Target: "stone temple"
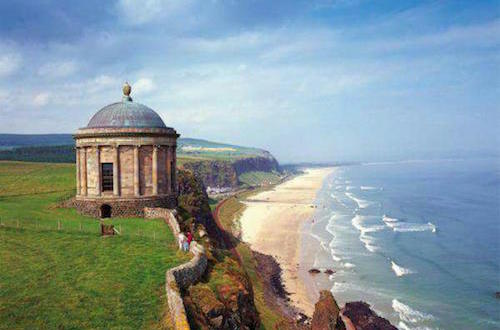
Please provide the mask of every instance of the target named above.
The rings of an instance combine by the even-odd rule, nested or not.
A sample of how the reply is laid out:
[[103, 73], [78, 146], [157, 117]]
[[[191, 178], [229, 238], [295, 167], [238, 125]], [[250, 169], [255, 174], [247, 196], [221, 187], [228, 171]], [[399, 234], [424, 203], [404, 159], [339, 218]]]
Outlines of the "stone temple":
[[86, 127], [77, 130], [74, 136], [76, 147], [76, 175], [77, 189], [75, 204], [78, 212], [95, 217], [140, 216], [144, 214], [144, 207], [159, 207], [174, 208], [177, 202], [176, 165], [176, 141], [179, 136], [175, 130], [167, 126], [156, 112], [144, 105], [134, 102], [130, 96], [131, 88], [127, 83], [123, 87], [124, 95], [122, 101], [105, 106], [94, 115]]

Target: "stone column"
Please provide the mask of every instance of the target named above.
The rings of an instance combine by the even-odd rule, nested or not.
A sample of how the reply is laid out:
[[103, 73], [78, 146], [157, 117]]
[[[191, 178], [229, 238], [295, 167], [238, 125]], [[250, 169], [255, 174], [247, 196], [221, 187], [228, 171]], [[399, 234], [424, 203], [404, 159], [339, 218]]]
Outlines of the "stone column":
[[171, 163], [172, 159], [171, 146], [166, 146], [166, 167], [167, 179], [166, 177], [167, 193], [169, 193], [169, 195], [172, 191], [171, 186], [172, 188], [171, 177], [172, 179], [171, 168]]
[[173, 162], [172, 166], [173, 176], [172, 189], [174, 193], [177, 193], [177, 181], [176, 162], [176, 146], [175, 144], [172, 148], [172, 154]]
[[82, 157], [81, 164], [81, 195], [86, 196], [87, 196], [87, 185], [88, 187], [87, 180], [87, 149], [88, 148], [85, 147], [81, 148]]
[[96, 172], [97, 176], [96, 189], [96, 195], [99, 196], [101, 195], [102, 189], [101, 185], [102, 179], [101, 181], [102, 175], [101, 171], [100, 158], [100, 147], [98, 146], [96, 146]]
[[139, 167], [139, 163], [140, 165], [139, 158], [139, 146], [135, 146], [134, 149], [134, 195], [136, 196], [140, 196], [140, 186]]
[[119, 196], [120, 194], [120, 177], [119, 173], [120, 169], [119, 144], [114, 148], [114, 152], [113, 173], [113, 192], [114, 196]]
[[152, 162], [152, 174], [153, 194], [154, 196], [158, 195], [158, 147], [157, 145], [153, 145]]
[[81, 182], [80, 175], [81, 177], [80, 166], [80, 150], [77, 146], [76, 148], [76, 194], [78, 197], [81, 193]]

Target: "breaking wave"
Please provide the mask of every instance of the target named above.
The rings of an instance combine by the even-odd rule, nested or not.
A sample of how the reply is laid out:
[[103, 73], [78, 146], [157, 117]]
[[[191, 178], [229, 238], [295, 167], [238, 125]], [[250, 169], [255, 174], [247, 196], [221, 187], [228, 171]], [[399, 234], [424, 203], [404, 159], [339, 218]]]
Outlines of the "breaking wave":
[[343, 259], [334, 253], [336, 252], [334, 249], [330, 249], [330, 253], [332, 257], [333, 260], [337, 262], [339, 262]]
[[396, 276], [401, 277], [409, 274], [414, 273], [412, 270], [405, 268], [397, 264], [393, 261], [391, 261], [391, 267]]
[[421, 327], [420, 326], [414, 327], [410, 327], [403, 322], [401, 320], [398, 324], [398, 328], [402, 330], [434, 330], [434, 328], [426, 327], [427, 326]]
[[363, 190], [377, 190], [378, 188], [370, 186], [361, 186], [360, 189]]
[[357, 204], [359, 209], [365, 208], [373, 204], [373, 202], [368, 201], [358, 198], [351, 193], [349, 192], [345, 192], [346, 196], [353, 200]]
[[389, 217], [387, 215], [383, 215], [382, 221], [383, 220], [387, 227], [391, 228], [395, 232], [417, 232], [430, 231], [434, 234], [437, 230], [437, 227], [433, 223], [429, 222], [425, 224], [403, 222], [398, 219]]
[[415, 310], [401, 302], [396, 299], [392, 299], [392, 307], [395, 312], [399, 314], [399, 317], [403, 322], [414, 323], [431, 320], [435, 318], [430, 314], [428, 314]]
[[363, 223], [366, 217], [360, 215], [356, 215], [351, 221], [353, 226], [359, 231], [360, 231], [360, 235], [359, 239], [364, 245], [367, 250], [372, 253], [377, 251], [378, 247], [374, 245], [374, 238], [366, 234], [369, 233], [376, 232], [380, 231], [384, 229], [383, 225], [366, 226], [365, 227]]

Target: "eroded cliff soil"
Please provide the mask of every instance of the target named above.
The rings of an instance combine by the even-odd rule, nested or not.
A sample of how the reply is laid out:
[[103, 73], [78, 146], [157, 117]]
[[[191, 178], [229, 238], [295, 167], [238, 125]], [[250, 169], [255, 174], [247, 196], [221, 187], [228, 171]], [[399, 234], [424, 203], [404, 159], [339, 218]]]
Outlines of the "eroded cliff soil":
[[178, 174], [179, 192], [179, 208], [183, 220], [181, 224], [183, 230], [189, 230], [193, 232], [197, 241], [203, 244], [206, 248], [208, 259], [208, 265], [206, 273], [199, 283], [188, 288], [183, 294], [184, 303], [186, 308], [191, 326], [197, 329], [255, 329], [259, 327], [260, 321], [254, 302], [253, 290], [252, 285], [246, 273], [233, 255], [228, 251], [223, 237], [225, 233], [216, 225], [211, 213], [205, 188], [202, 182], [194, 176], [192, 172], [187, 170], [180, 170]]

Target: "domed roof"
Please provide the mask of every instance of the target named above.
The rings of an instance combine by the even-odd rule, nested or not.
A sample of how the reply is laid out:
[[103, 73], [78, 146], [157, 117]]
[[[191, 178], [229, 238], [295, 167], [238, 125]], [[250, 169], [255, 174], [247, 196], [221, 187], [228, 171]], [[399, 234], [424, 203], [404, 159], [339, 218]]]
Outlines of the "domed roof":
[[92, 117], [86, 128], [126, 127], [137, 128], [167, 128], [160, 116], [153, 110], [146, 106], [139, 103], [135, 103], [129, 95], [131, 90], [130, 85], [126, 84], [123, 86], [124, 96], [122, 101], [108, 105], [101, 109]]

